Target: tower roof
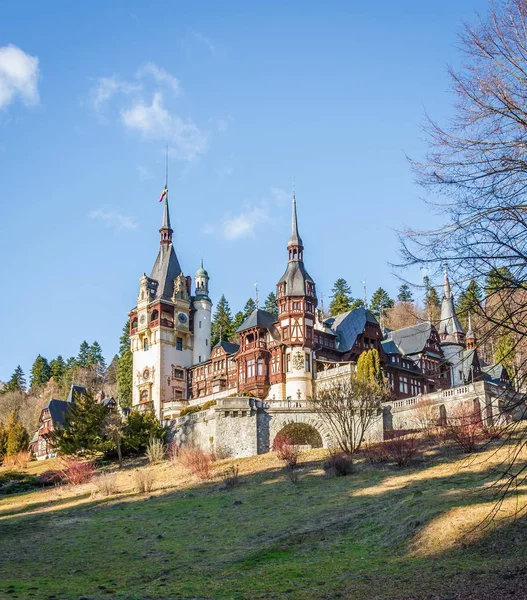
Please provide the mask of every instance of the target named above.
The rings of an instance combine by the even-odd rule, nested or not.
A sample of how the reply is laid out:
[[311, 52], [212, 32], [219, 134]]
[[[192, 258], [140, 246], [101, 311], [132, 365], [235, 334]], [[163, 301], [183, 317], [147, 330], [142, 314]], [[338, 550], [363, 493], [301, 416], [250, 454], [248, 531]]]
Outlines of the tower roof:
[[165, 196], [163, 213], [163, 217], [161, 229], [162, 231], [163, 229], [173, 231], [171, 228], [169, 209], [168, 198], [168, 192]]
[[302, 240], [298, 232], [297, 211], [296, 200], [296, 196], [293, 192], [292, 211], [292, 231], [291, 236], [288, 243], [288, 248], [292, 246], [303, 246]]
[[203, 260], [202, 258], [200, 267], [196, 272], [196, 277], [208, 277], [208, 272], [204, 269]]
[[439, 324], [438, 331], [443, 341], [449, 341], [456, 342], [459, 335], [464, 336], [464, 331], [460, 322], [457, 316], [454, 304], [454, 297], [452, 293], [448, 274], [448, 270], [445, 264], [445, 270], [443, 292], [443, 297], [441, 307], [440, 323]]
[[161, 244], [158, 255], [151, 273], [150, 278], [156, 280], [158, 284], [156, 296], [158, 298], [170, 299], [173, 295], [174, 281], [182, 272], [179, 262], [173, 247], [172, 242], [168, 244]]

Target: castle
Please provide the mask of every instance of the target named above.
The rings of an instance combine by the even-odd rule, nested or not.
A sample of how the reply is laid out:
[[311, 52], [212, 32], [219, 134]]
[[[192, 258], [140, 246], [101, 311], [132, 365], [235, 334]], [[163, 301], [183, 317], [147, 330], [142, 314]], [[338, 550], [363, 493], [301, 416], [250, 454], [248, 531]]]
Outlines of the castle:
[[293, 193], [291, 235], [287, 244], [287, 262], [285, 271], [277, 283], [276, 315], [256, 307], [237, 331], [238, 343], [222, 341], [211, 347], [212, 303], [209, 296], [209, 276], [202, 263], [193, 278], [184, 275], [174, 248], [167, 194], [164, 199], [159, 252], [150, 275], [141, 276], [137, 306], [129, 313], [131, 345], [133, 356], [133, 406], [142, 409], [152, 409], [162, 421], [175, 423], [183, 408], [211, 401], [226, 408], [229, 398], [252, 398], [260, 406], [301, 408], [316, 391], [316, 387], [335, 378], [349, 376], [362, 352], [371, 348], [378, 351], [383, 372], [389, 383], [395, 408], [407, 405], [414, 398], [437, 394], [450, 398], [468, 384], [485, 383], [483, 402], [490, 386], [505, 387], [508, 382], [506, 371], [500, 366], [487, 366], [479, 359], [474, 332], [464, 332], [455, 311], [454, 300], [446, 269], [439, 328], [428, 322], [393, 331], [383, 330], [374, 315], [363, 307], [327, 319], [319, 309], [315, 282], [306, 269], [304, 258], [304, 244], [299, 233], [296, 200]]

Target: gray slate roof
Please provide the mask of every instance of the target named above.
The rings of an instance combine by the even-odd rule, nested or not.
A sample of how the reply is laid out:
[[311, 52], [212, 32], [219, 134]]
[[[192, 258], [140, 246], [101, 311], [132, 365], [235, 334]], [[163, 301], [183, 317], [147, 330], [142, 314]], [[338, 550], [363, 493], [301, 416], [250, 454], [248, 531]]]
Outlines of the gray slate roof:
[[393, 345], [384, 344], [388, 342], [393, 342], [397, 348], [398, 352], [404, 355], [410, 355], [422, 352], [431, 334], [432, 325], [426, 321], [412, 326], [397, 330], [390, 331], [387, 335], [383, 346], [386, 352], [393, 353]]
[[277, 284], [286, 283], [286, 294], [289, 296], [306, 296], [306, 282], [308, 281], [314, 283], [314, 281], [308, 273], [304, 266], [303, 261], [293, 260], [288, 262], [286, 270]]
[[180, 265], [172, 244], [161, 244], [160, 249], [151, 273], [150, 278], [158, 282], [156, 294], [156, 298], [162, 298], [170, 301], [173, 294], [174, 281], [182, 272]]
[[337, 350], [341, 352], [346, 352], [352, 349], [357, 337], [364, 331], [367, 322], [378, 324], [374, 315], [368, 310], [363, 307], [360, 307], [351, 311], [336, 316], [326, 320], [324, 323], [330, 327], [337, 335]]
[[239, 345], [237, 344], [222, 340], [215, 345], [214, 348], [216, 348], [220, 347], [224, 349], [227, 354], [235, 354], [239, 349]]
[[44, 409], [48, 409], [54, 426], [56, 428], [64, 424], [66, 419], [66, 416], [72, 404], [71, 402], [60, 400], [55, 399], [51, 399], [44, 407]]
[[239, 332], [246, 330], [253, 327], [260, 327], [268, 329], [269, 331], [273, 331], [275, 329], [274, 324], [276, 320], [276, 315], [268, 312], [261, 309], [255, 309], [251, 313], [237, 330]]
[[86, 388], [82, 386], [74, 385], [72, 385], [69, 392], [66, 402], [73, 403], [74, 403], [76, 399], [86, 393]]
[[498, 363], [493, 365], [486, 365], [482, 367], [482, 372], [483, 370], [485, 380], [493, 383], [500, 384], [501, 382], [501, 377], [503, 370], [503, 366]]

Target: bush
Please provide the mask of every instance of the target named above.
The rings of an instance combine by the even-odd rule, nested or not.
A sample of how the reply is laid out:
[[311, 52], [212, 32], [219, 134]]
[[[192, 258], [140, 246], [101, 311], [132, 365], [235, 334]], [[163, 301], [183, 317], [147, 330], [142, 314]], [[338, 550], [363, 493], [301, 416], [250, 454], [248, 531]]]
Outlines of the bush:
[[187, 415], [196, 413], [201, 411], [202, 409], [201, 405], [195, 405], [193, 406], [188, 406], [182, 409], [180, 412], [179, 416], [181, 417]]
[[201, 410], [202, 411], [204, 411], [208, 409], [217, 404], [216, 400], [209, 400], [202, 405]]
[[390, 457], [383, 442], [377, 443], [368, 444], [364, 446], [364, 453], [368, 461], [372, 464], [378, 464], [386, 462], [390, 459]]
[[64, 483], [74, 485], [84, 484], [91, 480], [95, 473], [94, 467], [90, 462], [75, 460], [68, 460], [65, 466], [59, 473], [60, 480]]
[[137, 492], [142, 493], [150, 493], [153, 488], [155, 480], [155, 472], [151, 469], [144, 469], [142, 470], [136, 470], [134, 473], [134, 488]]
[[178, 442], [174, 440], [173, 440], [167, 444], [166, 449], [166, 455], [169, 461], [170, 460], [173, 464], [177, 461], [180, 449], [180, 446]]
[[159, 421], [152, 411], [144, 411], [132, 410], [127, 419], [123, 431], [123, 438], [122, 442], [124, 451], [130, 453], [141, 453], [145, 452], [151, 438], [157, 438], [164, 441], [166, 435], [167, 429], [161, 426]]
[[419, 445], [418, 438], [414, 435], [410, 435], [395, 437], [383, 443], [386, 452], [389, 457], [396, 462], [399, 467], [407, 466], [419, 449]]
[[93, 479], [93, 482], [98, 492], [103, 496], [109, 496], [117, 492], [117, 487], [116, 476], [111, 473], [103, 473]]
[[295, 467], [291, 467], [287, 465], [286, 465], [284, 470], [285, 470], [286, 475], [292, 484], [296, 485], [299, 481], [299, 471]]
[[7, 446], [6, 448], [8, 456], [12, 456], [27, 450], [29, 442], [29, 436], [26, 430], [18, 420], [9, 430], [7, 436]]
[[151, 464], [158, 464], [164, 461], [165, 455], [165, 446], [162, 441], [158, 438], [150, 438], [146, 451], [146, 455], [148, 459]]
[[3, 465], [8, 468], [17, 468], [22, 469], [26, 467], [30, 460], [30, 456], [29, 452], [24, 450], [12, 455], [8, 455], [4, 457]]
[[314, 448], [322, 448], [323, 445], [321, 436], [312, 426], [302, 423], [293, 422], [284, 426], [279, 435], [282, 435], [286, 437], [292, 445], [309, 445]]
[[231, 489], [235, 487], [239, 484], [239, 467], [236, 465], [232, 465], [229, 469], [221, 474], [221, 477], [226, 488]]
[[26, 472], [14, 471], [5, 471], [0, 474], [0, 496], [12, 494], [24, 493], [25, 492], [32, 491], [40, 487], [40, 482], [39, 477], [30, 474]]
[[293, 469], [297, 466], [300, 454], [299, 450], [294, 446], [286, 435], [279, 433], [275, 438], [273, 445], [273, 449], [279, 459], [285, 462], [287, 467]]
[[227, 459], [232, 457], [232, 450], [229, 448], [225, 446], [220, 446], [215, 449], [215, 456], [217, 460], [222, 460]]
[[476, 449], [478, 442], [483, 438], [483, 428], [480, 412], [472, 410], [468, 404], [463, 404], [456, 407], [452, 412], [452, 416], [447, 419], [447, 423], [445, 429], [445, 434], [446, 438], [452, 441], [465, 453], [471, 453]]
[[329, 458], [324, 462], [323, 467], [325, 473], [329, 476], [339, 477], [346, 476], [354, 472], [354, 464], [351, 455], [343, 452], [331, 452]]
[[212, 462], [211, 455], [198, 448], [185, 448], [180, 450], [179, 457], [181, 464], [200, 480], [206, 480], [210, 479]]
[[45, 487], [54, 485], [58, 485], [62, 483], [61, 472], [57, 471], [50, 470], [43, 473], [39, 475], [39, 482], [42, 487]]

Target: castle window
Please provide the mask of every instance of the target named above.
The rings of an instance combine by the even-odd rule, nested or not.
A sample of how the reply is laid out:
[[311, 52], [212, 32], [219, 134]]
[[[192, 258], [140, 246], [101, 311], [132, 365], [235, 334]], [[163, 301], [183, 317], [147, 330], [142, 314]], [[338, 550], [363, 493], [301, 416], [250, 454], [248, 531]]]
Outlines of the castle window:
[[293, 310], [295, 311], [297, 311], [301, 310], [301, 303], [297, 301], [293, 302]]
[[308, 340], [312, 340], [313, 336], [313, 328], [310, 326], [306, 326], [306, 336]]
[[407, 394], [408, 392], [408, 378], [406, 377], [400, 377], [399, 382], [399, 392]]
[[198, 362], [201, 363], [202, 361], [202, 359], [201, 354], [198, 358]]
[[147, 389], [143, 389], [140, 395], [140, 402], [147, 402], [149, 399], [149, 392]]
[[257, 375], [259, 376], [263, 376], [264, 374], [264, 370], [263, 359], [261, 358], [260, 357], [257, 361]]
[[183, 369], [175, 368], [173, 370], [173, 377], [177, 379], [184, 379], [184, 373]]
[[206, 346], [208, 346], [208, 338], [206, 338], [205, 343], [206, 341]]
[[255, 363], [254, 359], [252, 359], [247, 361], [246, 372], [247, 370], [247, 378], [251, 378], [255, 376]]
[[305, 370], [306, 372], [310, 372], [311, 370], [311, 356], [308, 354], [306, 354], [305, 357]]
[[136, 316], [132, 321], [131, 325], [132, 329], [134, 329], [138, 327], [138, 320]]
[[200, 321], [199, 321], [199, 328], [200, 330], [202, 326], [202, 322]]
[[284, 340], [288, 340], [289, 338], [289, 327], [284, 327], [283, 330], [283, 338]]
[[183, 340], [181, 337], [177, 337], [176, 340], [176, 350], [181, 351], [183, 350]]
[[153, 310], [151, 314], [151, 322], [159, 319], [159, 314], [158, 310]]
[[287, 354], [286, 363], [287, 372], [291, 372], [291, 359], [290, 354]]
[[143, 343], [143, 349], [144, 351], [148, 351], [149, 349], [149, 343], [147, 338], [144, 338]]
[[183, 392], [181, 389], [173, 388], [173, 398], [174, 400], [178, 400], [183, 398]]

